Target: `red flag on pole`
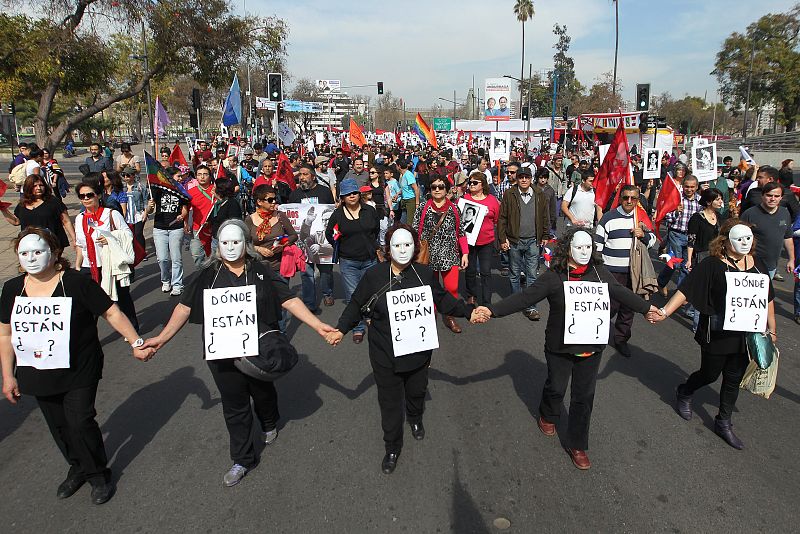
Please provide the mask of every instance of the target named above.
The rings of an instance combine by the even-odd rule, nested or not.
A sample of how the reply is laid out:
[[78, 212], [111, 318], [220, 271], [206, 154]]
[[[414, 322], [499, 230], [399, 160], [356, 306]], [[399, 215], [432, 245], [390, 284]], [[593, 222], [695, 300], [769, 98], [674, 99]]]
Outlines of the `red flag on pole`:
[[358, 125], [351, 116], [350, 121], [349, 138], [351, 143], [359, 147], [362, 147], [367, 143], [363, 133]]
[[174, 167], [177, 162], [179, 165], [188, 166], [187, 160], [185, 158], [180, 147], [180, 143], [176, 143], [173, 148], [168, 160], [170, 165]]
[[343, 137], [341, 143], [341, 147], [344, 154], [351, 154], [352, 151], [348, 143], [346, 138]]
[[655, 227], [657, 236], [661, 241], [661, 237], [658, 230], [661, 222], [665, 218], [667, 214], [675, 210], [681, 203], [681, 193], [680, 189], [672, 176], [668, 173], [662, 185], [656, 201]]
[[284, 182], [294, 191], [297, 186], [292, 168], [288, 158], [283, 152], [280, 152], [277, 159], [277, 181]]
[[608, 153], [602, 163], [594, 180], [595, 194], [595, 203], [604, 210], [610, 198], [618, 192], [618, 188], [624, 182], [629, 183], [630, 178], [630, 161], [627, 140], [625, 133], [623, 121], [621, 119], [619, 126], [610, 145]]
[[399, 132], [395, 132], [395, 139], [397, 144], [400, 148], [404, 148], [404, 146]]

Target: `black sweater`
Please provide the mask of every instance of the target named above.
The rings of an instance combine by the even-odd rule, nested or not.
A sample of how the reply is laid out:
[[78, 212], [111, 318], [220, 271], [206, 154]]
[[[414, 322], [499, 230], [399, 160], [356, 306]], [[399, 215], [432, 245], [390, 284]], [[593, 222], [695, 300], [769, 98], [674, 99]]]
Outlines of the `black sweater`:
[[[432, 349], [395, 358], [392, 343], [387, 299], [385, 292], [376, 301], [368, 331], [369, 351], [371, 361], [376, 365], [391, 368], [396, 372], [402, 372], [414, 370], [428, 363], [432, 353]], [[428, 266], [413, 263], [413, 269], [409, 266], [401, 273], [402, 279], [391, 287], [392, 291], [426, 285], [431, 286], [432, 294], [437, 311], [443, 314], [461, 317], [469, 317], [475, 307], [467, 304], [462, 300], [456, 299], [443, 289], [434, 273]], [[337, 325], [339, 331], [346, 333], [357, 325], [362, 320], [361, 307], [368, 302], [373, 295], [385, 288], [390, 278], [391, 262], [383, 262], [376, 265], [367, 270], [356, 288]]]
[[375, 208], [362, 203], [358, 219], [350, 219], [344, 205], [337, 208], [330, 217], [326, 231], [326, 238], [331, 245], [335, 247], [334, 228], [338, 226], [339, 257], [346, 259], [358, 261], [365, 261], [376, 258], [376, 251], [379, 247], [377, 240], [379, 232], [379, 220]]
[[[577, 354], [602, 351], [605, 345], [564, 345], [563, 339], [565, 316], [565, 302], [563, 284], [568, 276], [564, 273], [547, 270], [536, 281], [533, 285], [500, 301], [489, 306], [494, 317], [502, 317], [532, 307], [545, 298], [548, 300], [550, 308], [545, 336], [545, 350], [556, 353]], [[646, 313], [650, 308], [650, 304], [639, 297], [629, 289], [619, 284], [604, 265], [594, 265], [595, 269], [590, 266], [581, 278], [581, 281], [607, 283], [611, 300], [615, 300], [639, 313]]]

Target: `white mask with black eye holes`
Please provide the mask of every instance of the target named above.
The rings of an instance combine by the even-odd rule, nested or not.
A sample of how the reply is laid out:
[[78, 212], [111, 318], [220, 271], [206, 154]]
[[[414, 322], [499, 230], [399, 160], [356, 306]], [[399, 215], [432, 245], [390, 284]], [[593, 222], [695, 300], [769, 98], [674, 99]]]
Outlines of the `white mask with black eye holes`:
[[220, 253], [223, 259], [229, 262], [233, 262], [243, 258], [245, 251], [245, 237], [241, 229], [235, 225], [227, 225], [219, 232], [218, 239], [220, 249]]
[[49, 267], [53, 259], [53, 255], [47, 242], [38, 235], [34, 234], [29, 234], [20, 240], [17, 251], [19, 261], [22, 268], [29, 274], [37, 274], [42, 272]]
[[753, 241], [753, 233], [750, 227], [738, 223], [731, 228], [728, 238], [734, 251], [739, 254], [745, 255], [751, 252]]
[[399, 265], [404, 266], [409, 264], [413, 259], [415, 253], [415, 249], [413, 235], [407, 230], [402, 228], [395, 231], [392, 235], [390, 242], [390, 254], [393, 260]]
[[575, 262], [580, 265], [587, 265], [591, 259], [593, 248], [593, 240], [590, 234], [584, 231], [579, 231], [574, 234], [570, 246], [570, 255]]

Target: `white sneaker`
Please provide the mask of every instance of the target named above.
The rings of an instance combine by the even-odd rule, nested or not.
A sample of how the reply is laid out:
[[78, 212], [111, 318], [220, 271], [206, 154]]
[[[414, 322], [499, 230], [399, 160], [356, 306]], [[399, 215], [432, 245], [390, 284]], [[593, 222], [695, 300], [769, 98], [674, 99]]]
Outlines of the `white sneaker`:
[[278, 436], [278, 432], [277, 429], [273, 429], [273, 430], [262, 432], [262, 436], [266, 445], [270, 445], [275, 442]]
[[179, 296], [181, 295], [183, 291], [183, 287], [179, 286], [174, 286], [172, 289], [170, 294], [173, 296]]
[[167, 293], [169, 293], [171, 289], [172, 285], [168, 282], [162, 282], [162, 289], [161, 287], [162, 292]]
[[234, 464], [226, 474], [224, 475], [223, 480], [224, 486], [231, 487], [239, 483], [246, 474], [248, 469], [238, 464]]

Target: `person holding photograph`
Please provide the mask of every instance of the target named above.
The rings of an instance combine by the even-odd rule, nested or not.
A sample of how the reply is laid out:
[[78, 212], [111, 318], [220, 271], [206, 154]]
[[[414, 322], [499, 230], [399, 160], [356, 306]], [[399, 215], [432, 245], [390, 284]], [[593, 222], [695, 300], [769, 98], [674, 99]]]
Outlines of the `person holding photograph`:
[[[472, 304], [488, 305], [491, 301], [492, 288], [491, 279], [491, 273], [492, 261], [495, 249], [495, 227], [498, 220], [500, 209], [500, 203], [497, 198], [489, 193], [488, 182], [485, 173], [478, 171], [473, 171], [468, 178], [468, 193], [463, 196], [465, 200], [479, 204], [486, 207], [487, 211], [484, 217], [476, 240], [474, 245], [469, 245], [469, 256], [465, 279], [466, 285], [467, 301]], [[480, 285], [477, 276], [480, 271]]]

